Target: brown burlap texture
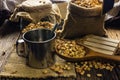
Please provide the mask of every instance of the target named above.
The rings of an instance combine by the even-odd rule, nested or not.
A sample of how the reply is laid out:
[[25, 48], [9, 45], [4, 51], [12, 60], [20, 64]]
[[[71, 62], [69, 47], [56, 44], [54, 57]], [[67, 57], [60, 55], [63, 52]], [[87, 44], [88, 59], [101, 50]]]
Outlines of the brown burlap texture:
[[106, 16], [102, 15], [101, 16], [102, 6], [100, 6], [92, 8], [85, 8], [78, 6], [75, 4], [70, 2], [68, 6], [68, 10], [64, 25], [63, 24], [62, 37], [65, 38], [73, 38], [80, 37], [84, 35], [91, 34], [93, 34], [101, 36], [105, 35], [104, 22], [104, 17]]
[[[27, 80], [32, 80], [30, 79], [35, 80], [33, 79], [37, 80], [41, 79], [43, 80], [42, 78], [46, 79], [47, 78], [51, 77], [56, 78], [61, 77], [68, 78], [68, 77], [72, 78], [76, 78], [76, 73], [74, 67], [74, 65], [72, 64], [69, 65], [71, 69], [69, 70], [64, 70], [64, 72], [60, 74], [55, 72], [56, 71], [51, 70], [50, 67], [42, 69], [37, 69], [30, 67], [26, 65], [26, 59], [22, 57], [18, 56], [15, 50], [14, 49], [10, 56], [8, 60], [6, 60], [7, 62], [5, 66], [3, 68], [1, 73], [0, 71], [0, 76], [4, 78], [2, 79], [4, 80], [5, 77], [5, 80], [8, 78], [8, 79], [9, 80], [9, 78], [11, 78], [10, 80], [15, 80], [13, 79], [17, 80], [23, 78], [22, 80], [26, 79], [27, 77]], [[62, 59], [57, 56], [56, 57], [56, 63], [62, 65], [66, 65], [67, 63], [66, 61]], [[47, 73], [43, 73], [43, 72], [47, 70]]]
[[[21, 3], [22, 4], [17, 5], [15, 9], [14, 10], [14, 11], [9, 20], [11, 20], [13, 22], [19, 22], [19, 18], [21, 17], [26, 21], [28, 21], [34, 23], [38, 23], [40, 21], [46, 21], [46, 20], [51, 22], [53, 23], [55, 22], [60, 23], [61, 21], [61, 14], [59, 8], [56, 4], [52, 4], [52, 2], [48, 0], [32, 0], [34, 1], [30, 0], [26, 0]], [[33, 4], [34, 3], [36, 4]]]

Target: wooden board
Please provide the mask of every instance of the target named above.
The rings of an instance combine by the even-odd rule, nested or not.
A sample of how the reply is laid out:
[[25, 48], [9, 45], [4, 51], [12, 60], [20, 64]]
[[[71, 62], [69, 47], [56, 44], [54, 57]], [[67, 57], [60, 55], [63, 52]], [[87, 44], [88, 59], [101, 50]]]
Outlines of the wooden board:
[[101, 53], [111, 55], [115, 55], [117, 51], [118, 47], [120, 41], [118, 40], [105, 37], [102, 37], [94, 35], [89, 35], [85, 36], [81, 41], [81, 45], [82, 44], [95, 51]]
[[2, 68], [5, 64], [7, 59], [11, 53], [12, 49], [13, 51], [14, 45], [15, 44], [18, 34], [19, 33], [12, 33], [14, 34], [10, 34], [6, 36], [2, 37], [0, 37], [0, 70], [1, 72]]

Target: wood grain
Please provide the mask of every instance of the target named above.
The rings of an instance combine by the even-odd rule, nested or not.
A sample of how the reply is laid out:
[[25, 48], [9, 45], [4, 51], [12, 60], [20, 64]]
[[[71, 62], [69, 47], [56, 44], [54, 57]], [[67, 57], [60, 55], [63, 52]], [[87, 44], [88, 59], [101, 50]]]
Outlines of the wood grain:
[[16, 41], [18, 34], [19, 33], [12, 33], [14, 34], [10, 34], [6, 36], [2, 37], [0, 37], [0, 70], [1, 72], [2, 68], [5, 64], [7, 60], [7, 59], [11, 53], [14, 48], [14, 45]]

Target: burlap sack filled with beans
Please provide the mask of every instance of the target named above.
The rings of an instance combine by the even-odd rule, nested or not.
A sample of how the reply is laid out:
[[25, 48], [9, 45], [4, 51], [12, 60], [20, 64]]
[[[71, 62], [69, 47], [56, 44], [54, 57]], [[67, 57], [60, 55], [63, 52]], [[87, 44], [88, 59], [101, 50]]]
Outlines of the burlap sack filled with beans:
[[[68, 6], [68, 10], [64, 25], [63, 24], [62, 37], [65, 38], [76, 38], [89, 34], [93, 34], [101, 36], [105, 35], [104, 22], [104, 17], [106, 16], [102, 15], [101, 16], [102, 7], [102, 3], [101, 3], [96, 0], [74, 0], [75, 1], [71, 1]], [[83, 1], [83, 3], [81, 2]], [[86, 1], [86, 3], [84, 2]], [[88, 1], [90, 2], [87, 2]]]
[[17, 22], [19, 21], [19, 17], [21, 17], [26, 20], [29, 21], [31, 21], [33, 23], [37, 23], [42, 20], [44, 19], [42, 18], [50, 18], [48, 19], [54, 23], [55, 21], [59, 23], [61, 20], [61, 16], [60, 11], [57, 5], [55, 4], [51, 4], [53, 3], [49, 0], [26, 0], [21, 3], [22, 4], [17, 5], [13, 13], [10, 18], [11, 21]]

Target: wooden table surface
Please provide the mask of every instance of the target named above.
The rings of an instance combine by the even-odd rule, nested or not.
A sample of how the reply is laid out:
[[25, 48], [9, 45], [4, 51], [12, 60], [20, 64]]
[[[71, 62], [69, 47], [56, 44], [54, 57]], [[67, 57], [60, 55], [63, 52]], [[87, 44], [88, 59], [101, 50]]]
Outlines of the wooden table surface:
[[[13, 54], [14, 53], [10, 53], [13, 52], [14, 47], [10, 47], [13, 46], [14, 46], [18, 35], [18, 33], [14, 33], [10, 34], [0, 38], [0, 70], [3, 71], [4, 71], [5, 64], [6, 66], [9, 61], [9, 56]], [[66, 77], [58, 77], [54, 78], [56, 77], [52, 78], [51, 77], [49, 78], [43, 79], [39, 78], [39, 79], [40, 80], [120, 80], [120, 67], [118, 64], [116, 67], [112, 72], [106, 71], [103, 70], [103, 74], [105, 74], [102, 76], [107, 78], [98, 78], [94, 76], [94, 77], [89, 78], [85, 76], [82, 76], [78, 74], [76, 74], [77, 77], [76, 78]], [[120, 36], [119, 33], [120, 35], [120, 30], [115, 28], [109, 28], [111, 27], [107, 28], [107, 34], [109, 38], [120, 40]], [[6, 78], [3, 74], [0, 78], [3, 80], [9, 79], [11, 80], [18, 79], [29, 80], [29, 78], [16, 78], [11, 76], [10, 78], [10, 76], [6, 76]], [[95, 75], [97, 72], [97, 70], [93, 70], [92, 69], [91, 74]], [[38, 80], [38, 78], [36, 79], [34, 80]], [[1, 72], [0, 75], [2, 74]], [[103, 59], [102, 61], [104, 61]], [[111, 75], [113, 76], [110, 76]]]

